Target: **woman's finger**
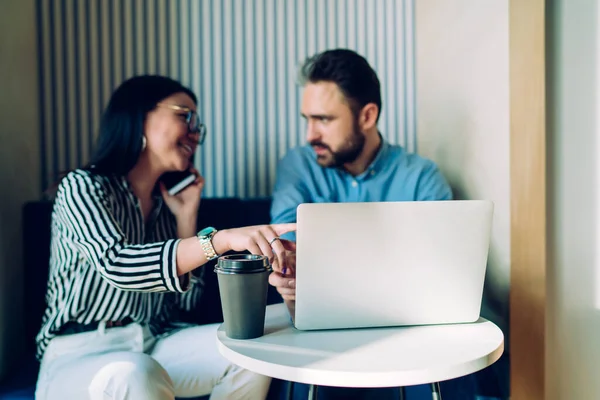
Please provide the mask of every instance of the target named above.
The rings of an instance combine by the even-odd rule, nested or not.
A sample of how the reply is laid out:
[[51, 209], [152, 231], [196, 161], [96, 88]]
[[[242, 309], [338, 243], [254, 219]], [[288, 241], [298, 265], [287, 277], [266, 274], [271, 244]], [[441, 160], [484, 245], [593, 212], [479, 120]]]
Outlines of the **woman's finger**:
[[274, 269], [279, 272], [281, 272], [285, 275], [287, 272], [288, 266], [286, 265], [288, 261], [290, 251], [295, 252], [296, 246], [295, 242], [280, 238], [276, 229], [274, 225], [269, 225], [265, 227], [265, 237], [269, 239], [269, 243], [273, 251], [278, 262], [274, 264]]
[[199, 172], [197, 169], [192, 167], [188, 170], [194, 175], [195, 175], [195, 179], [193, 184], [198, 185], [202, 185], [205, 183], [205, 179], [204, 178]]
[[274, 254], [274, 259], [277, 261], [273, 263], [273, 268], [278, 271], [282, 271], [285, 270], [285, 248], [278, 237], [273, 229], [268, 225], [264, 234], [267, 239], [269, 239], [268, 242], [271, 249]]
[[163, 182], [159, 182], [159, 188], [162, 196], [165, 201], [169, 201], [167, 200], [171, 198], [174, 197], [170, 195], [164, 183]]
[[282, 256], [285, 252], [285, 248], [280, 239], [276, 236], [274, 232], [270, 234], [274, 236], [273, 237], [269, 242], [271, 247], [277, 256]]
[[264, 235], [259, 229], [254, 236], [257, 245], [260, 249], [261, 253], [257, 253], [267, 256], [271, 264], [273, 264], [274, 260], [274, 254], [272, 249], [270, 245], [269, 244], [268, 240]]
[[248, 251], [252, 254], [256, 255], [260, 255], [262, 254], [261, 249], [256, 243], [254, 240], [248, 240], [248, 242], [246, 246], [245, 246], [247, 251]]
[[296, 230], [296, 223], [287, 223], [283, 224], [274, 224], [269, 226], [275, 231], [276, 235], [276, 236], [280, 236], [286, 233], [291, 232]]

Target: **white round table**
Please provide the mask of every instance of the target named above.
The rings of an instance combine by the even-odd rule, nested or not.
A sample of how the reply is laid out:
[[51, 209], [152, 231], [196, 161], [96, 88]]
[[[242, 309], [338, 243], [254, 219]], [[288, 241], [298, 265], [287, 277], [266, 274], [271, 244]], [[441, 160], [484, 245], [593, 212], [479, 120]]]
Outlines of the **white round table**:
[[314, 392], [314, 385], [349, 387], [399, 387], [430, 383], [442, 381], [470, 374], [491, 365], [500, 358], [504, 349], [504, 335], [496, 325], [482, 318], [475, 323], [463, 324], [312, 331], [301, 331], [294, 328], [285, 303], [267, 306], [264, 336], [255, 339], [238, 340], [227, 337], [223, 325], [219, 327], [217, 335], [218, 348], [222, 355], [235, 364], [260, 374], [284, 380], [310, 384], [309, 398]]

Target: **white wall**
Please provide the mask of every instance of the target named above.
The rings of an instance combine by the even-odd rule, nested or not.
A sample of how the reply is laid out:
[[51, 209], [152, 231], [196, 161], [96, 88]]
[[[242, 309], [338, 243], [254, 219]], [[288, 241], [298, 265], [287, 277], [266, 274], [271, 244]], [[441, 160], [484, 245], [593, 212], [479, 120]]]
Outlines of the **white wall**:
[[556, 0], [549, 3], [547, 25], [549, 33], [547, 84], [548, 96], [547, 109], [550, 147], [548, 153], [549, 211], [549, 256], [547, 298], [546, 383], [547, 399], [600, 399], [600, 380], [598, 374], [600, 363], [600, 150], [600, 90], [599, 7], [595, 0]]
[[489, 199], [496, 203], [484, 303], [482, 314], [499, 324], [507, 334], [510, 266], [509, 116], [508, 33], [508, 0], [417, 0], [416, 5], [417, 136], [419, 152], [437, 162], [449, 180], [456, 197], [462, 199]]
[[23, 202], [39, 198], [39, 146], [37, 78], [36, 40], [34, 0], [2, 0], [0, 16], [0, 117], [0, 166], [0, 376], [8, 371], [13, 361], [17, 359], [21, 347], [22, 321], [22, 287], [24, 280], [22, 270], [21, 209]]

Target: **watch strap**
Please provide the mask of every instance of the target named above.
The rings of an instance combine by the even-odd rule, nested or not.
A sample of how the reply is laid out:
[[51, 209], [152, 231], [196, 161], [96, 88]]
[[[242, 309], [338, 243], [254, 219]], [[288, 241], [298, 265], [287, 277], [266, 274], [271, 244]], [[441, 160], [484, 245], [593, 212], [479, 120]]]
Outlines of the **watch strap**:
[[197, 234], [200, 243], [206, 257], [209, 261], [214, 259], [218, 257], [218, 255], [215, 250], [211, 240], [216, 233], [218, 231], [214, 228], [209, 227], [204, 229]]

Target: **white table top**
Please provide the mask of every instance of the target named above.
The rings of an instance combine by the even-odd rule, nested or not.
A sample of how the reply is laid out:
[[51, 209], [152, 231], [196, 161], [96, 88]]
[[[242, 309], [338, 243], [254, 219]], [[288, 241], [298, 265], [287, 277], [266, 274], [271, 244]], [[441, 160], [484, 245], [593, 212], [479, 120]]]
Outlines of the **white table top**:
[[299, 331], [292, 326], [286, 306], [282, 304], [267, 306], [265, 335], [256, 339], [244, 340], [229, 339], [226, 335], [223, 325], [218, 329], [217, 338], [219, 350], [224, 357], [243, 368], [268, 376], [290, 381], [319, 385], [349, 387], [382, 387], [405, 386], [442, 381], [466, 375], [485, 368], [498, 360], [504, 349], [504, 337], [502, 332], [495, 324], [482, 318], [477, 323], [467, 324], [316, 331]]

